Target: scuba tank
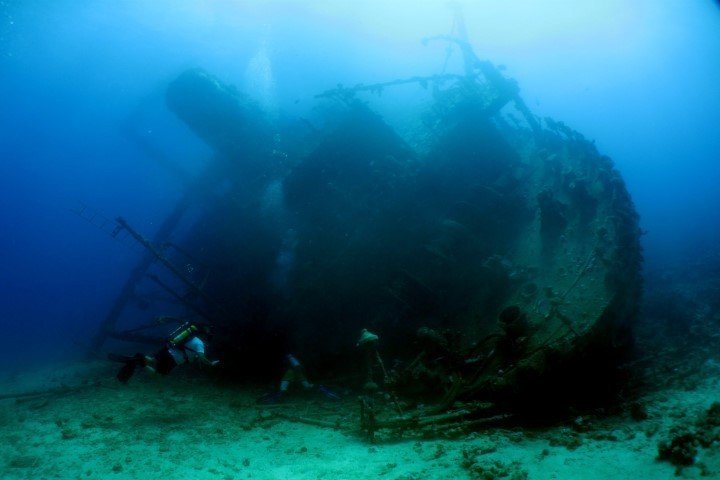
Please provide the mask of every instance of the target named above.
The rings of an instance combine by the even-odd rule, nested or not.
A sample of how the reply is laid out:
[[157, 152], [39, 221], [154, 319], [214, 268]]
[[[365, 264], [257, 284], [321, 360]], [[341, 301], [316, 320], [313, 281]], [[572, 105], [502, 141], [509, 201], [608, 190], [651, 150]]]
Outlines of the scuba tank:
[[198, 327], [190, 322], [186, 322], [171, 333], [168, 339], [168, 343], [175, 347], [181, 347], [191, 336], [195, 335], [198, 331]]

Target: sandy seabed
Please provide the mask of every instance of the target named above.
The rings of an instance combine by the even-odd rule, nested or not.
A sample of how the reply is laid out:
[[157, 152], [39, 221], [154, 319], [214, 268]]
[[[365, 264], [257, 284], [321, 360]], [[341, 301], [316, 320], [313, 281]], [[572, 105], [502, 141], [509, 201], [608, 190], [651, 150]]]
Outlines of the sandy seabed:
[[351, 425], [359, 412], [355, 396], [333, 404], [321, 398], [290, 398], [278, 406], [259, 408], [254, 401], [262, 391], [219, 385], [195, 374], [155, 378], [141, 373], [124, 387], [113, 379], [114, 365], [100, 363], [67, 365], [33, 373], [0, 375], [0, 394], [83, 384], [88, 387], [67, 394], [0, 400], [0, 479], [149, 479], [168, 478], [228, 480], [243, 479], [336, 479], [385, 478], [395, 480], [447, 479], [619, 479], [720, 478], [720, 449], [701, 449], [698, 460], [701, 466], [691, 466], [678, 471], [670, 463], [657, 461], [657, 444], [675, 424], [691, 422], [720, 397], [720, 376], [709, 377], [692, 391], [670, 390], [652, 393], [642, 400], [650, 418], [637, 422], [625, 416], [583, 418], [582, 422], [540, 430], [490, 429], [453, 439], [393, 438], [370, 443], [357, 432], [309, 425], [275, 417], [274, 411], [315, 418], [344, 416]]

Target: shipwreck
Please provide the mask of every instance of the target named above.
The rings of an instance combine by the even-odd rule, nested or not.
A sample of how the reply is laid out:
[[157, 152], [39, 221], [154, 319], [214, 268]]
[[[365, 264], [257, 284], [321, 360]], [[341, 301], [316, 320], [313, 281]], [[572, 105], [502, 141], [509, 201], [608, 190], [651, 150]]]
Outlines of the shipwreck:
[[[395, 398], [435, 403], [434, 416], [451, 410], [456, 402], [488, 402], [507, 411], [528, 411], [611, 400], [624, 380], [622, 365], [632, 347], [632, 331], [641, 289], [638, 216], [619, 172], [587, 139], [561, 122], [535, 116], [521, 99], [519, 86], [488, 61], [477, 59], [461, 28], [454, 35], [429, 38], [427, 42], [450, 42], [463, 56], [465, 71], [330, 89], [317, 95], [323, 121], [270, 118], [251, 97], [201, 69], [186, 70], [166, 87], [166, 106], [214, 151], [201, 175], [176, 174], [187, 192], [150, 240], [120, 217], [114, 225], [113, 235], [130, 235], [145, 251], [95, 336], [92, 347], [96, 351], [108, 341], [160, 343], [168, 320], [162, 313], [171, 302], [175, 318], [182, 315], [213, 326], [212, 346], [230, 377], [275, 379], [278, 361], [290, 350], [303, 359], [311, 372], [326, 379], [349, 378], [349, 385], [360, 388], [369, 380]], [[425, 103], [413, 106], [413, 127], [398, 129], [376, 112], [367, 98], [400, 87], [423, 90]], [[382, 361], [382, 372], [366, 365], [356, 341], [363, 328], [380, 337], [373, 352]], [[375, 430], [373, 407], [363, 400], [363, 422]], [[425, 424], [416, 418], [385, 425]], [[150, 291], [160, 292], [164, 300], [151, 299]], [[445, 413], [443, 418], [462, 418], [461, 414]]]

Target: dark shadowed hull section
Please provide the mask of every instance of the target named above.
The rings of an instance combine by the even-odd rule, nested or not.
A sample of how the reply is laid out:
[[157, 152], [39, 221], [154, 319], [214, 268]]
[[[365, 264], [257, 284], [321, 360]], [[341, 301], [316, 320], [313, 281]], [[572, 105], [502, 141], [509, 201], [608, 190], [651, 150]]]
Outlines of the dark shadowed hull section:
[[561, 123], [533, 118], [513, 89], [495, 87], [515, 84], [496, 76], [489, 80], [493, 67], [485, 61], [481, 75], [436, 83], [428, 93], [428, 105], [412, 132], [401, 135], [348, 88], [329, 93], [321, 129], [304, 121], [269, 122], [251, 101], [202, 70], [185, 71], [167, 90], [169, 107], [218, 153], [215, 180], [206, 189], [202, 212], [182, 244], [210, 270], [202, 287], [223, 309], [213, 313], [227, 370], [244, 375], [267, 375], [285, 350], [299, 353], [320, 374], [337, 376], [360, 371], [362, 357], [353, 345], [362, 327], [380, 335], [380, 351], [389, 367], [381, 379], [387, 388], [415, 398], [502, 398], [521, 406], [575, 403], [611, 396], [623, 379], [616, 367], [631, 346], [630, 328], [635, 317], [641, 285], [638, 218], [622, 179], [608, 158], [599, 154], [593, 144]]

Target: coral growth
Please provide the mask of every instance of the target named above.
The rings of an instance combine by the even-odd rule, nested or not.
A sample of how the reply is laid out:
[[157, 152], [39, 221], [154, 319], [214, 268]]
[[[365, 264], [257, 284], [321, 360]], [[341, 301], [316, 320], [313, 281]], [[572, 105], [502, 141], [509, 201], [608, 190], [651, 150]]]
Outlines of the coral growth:
[[695, 464], [698, 458], [700, 448], [709, 448], [720, 441], [720, 402], [715, 402], [709, 408], [692, 426], [680, 425], [671, 430], [670, 438], [660, 442], [658, 446], [658, 459], [668, 461], [679, 468]]

